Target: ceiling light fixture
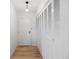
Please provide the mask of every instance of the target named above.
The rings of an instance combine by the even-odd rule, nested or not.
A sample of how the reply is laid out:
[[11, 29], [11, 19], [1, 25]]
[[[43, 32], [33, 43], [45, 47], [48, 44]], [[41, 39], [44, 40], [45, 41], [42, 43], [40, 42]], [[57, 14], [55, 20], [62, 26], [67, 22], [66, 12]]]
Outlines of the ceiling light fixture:
[[30, 2], [26, 1], [25, 4], [26, 2], [26, 7], [25, 11], [28, 12], [29, 11], [28, 7], [28, 3]]
[[28, 10], [30, 9], [25, 9], [26, 12], [30, 11]]

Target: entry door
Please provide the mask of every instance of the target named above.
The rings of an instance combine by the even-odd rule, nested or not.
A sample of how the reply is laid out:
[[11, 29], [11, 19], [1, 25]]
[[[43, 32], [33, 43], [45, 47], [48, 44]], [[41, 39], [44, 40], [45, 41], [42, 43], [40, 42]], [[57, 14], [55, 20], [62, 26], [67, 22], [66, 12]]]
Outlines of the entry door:
[[20, 19], [19, 26], [19, 44], [22, 45], [31, 45], [31, 40], [32, 42], [31, 36], [32, 38], [31, 34], [32, 35], [31, 33], [32, 29], [31, 28], [31, 24], [26, 22], [28, 21], [26, 19], [22, 19], [21, 21]]

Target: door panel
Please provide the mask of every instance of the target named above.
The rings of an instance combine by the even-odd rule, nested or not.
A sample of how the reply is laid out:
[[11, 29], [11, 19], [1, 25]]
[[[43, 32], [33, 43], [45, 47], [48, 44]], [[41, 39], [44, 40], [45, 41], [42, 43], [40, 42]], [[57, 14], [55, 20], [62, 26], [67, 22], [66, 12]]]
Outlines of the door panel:
[[30, 24], [27, 24], [26, 19], [24, 20], [20, 20], [19, 25], [19, 44], [26, 45], [31, 45], [31, 40], [32, 42], [31, 37], [31, 28]]

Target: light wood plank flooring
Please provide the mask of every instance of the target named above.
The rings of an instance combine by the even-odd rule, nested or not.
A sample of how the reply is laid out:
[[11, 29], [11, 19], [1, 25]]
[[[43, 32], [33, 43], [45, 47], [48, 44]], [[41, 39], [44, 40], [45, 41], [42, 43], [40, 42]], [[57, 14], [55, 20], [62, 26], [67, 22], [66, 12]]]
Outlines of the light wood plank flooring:
[[15, 52], [11, 58], [12, 59], [42, 59], [42, 58], [39, 51], [38, 51], [37, 47], [33, 46], [18, 46], [15, 51]]

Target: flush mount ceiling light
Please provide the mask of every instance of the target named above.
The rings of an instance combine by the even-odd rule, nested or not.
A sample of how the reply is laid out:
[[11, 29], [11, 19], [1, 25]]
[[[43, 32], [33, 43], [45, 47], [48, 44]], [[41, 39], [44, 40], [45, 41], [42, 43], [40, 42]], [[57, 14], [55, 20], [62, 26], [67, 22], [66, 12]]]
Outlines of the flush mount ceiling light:
[[25, 11], [28, 12], [29, 11], [28, 6], [29, 2], [28, 1], [24, 2], [26, 3], [26, 7]]
[[28, 10], [30, 9], [25, 9], [26, 12], [30, 11]]

